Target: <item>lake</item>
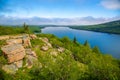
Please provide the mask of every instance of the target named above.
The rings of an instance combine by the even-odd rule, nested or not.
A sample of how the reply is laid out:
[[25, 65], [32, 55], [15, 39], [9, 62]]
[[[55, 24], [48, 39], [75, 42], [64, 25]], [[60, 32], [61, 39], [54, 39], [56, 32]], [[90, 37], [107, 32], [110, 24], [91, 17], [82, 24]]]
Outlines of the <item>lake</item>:
[[72, 29], [68, 27], [46, 27], [42, 29], [42, 33], [48, 33], [53, 34], [59, 37], [60, 38], [64, 37], [65, 36], [69, 37], [72, 41], [75, 36], [77, 40], [77, 41], [82, 44], [83, 44], [87, 39], [93, 49], [94, 46], [98, 46], [100, 50], [103, 54], [109, 54], [113, 56], [115, 58], [119, 58], [120, 60], [120, 35], [112, 34], [104, 33], [89, 31], [82, 30], [78, 30]]

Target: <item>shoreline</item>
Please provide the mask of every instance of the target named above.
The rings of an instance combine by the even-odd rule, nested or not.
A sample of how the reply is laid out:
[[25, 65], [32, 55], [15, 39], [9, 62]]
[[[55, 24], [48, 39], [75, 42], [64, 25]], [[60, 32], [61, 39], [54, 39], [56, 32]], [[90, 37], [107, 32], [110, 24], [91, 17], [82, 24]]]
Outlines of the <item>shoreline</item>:
[[108, 32], [103, 31], [91, 30], [85, 29], [81, 29], [70, 27], [68, 28], [79, 30], [91, 31], [95, 32], [104, 33], [111, 34], [120, 35], [120, 33]]

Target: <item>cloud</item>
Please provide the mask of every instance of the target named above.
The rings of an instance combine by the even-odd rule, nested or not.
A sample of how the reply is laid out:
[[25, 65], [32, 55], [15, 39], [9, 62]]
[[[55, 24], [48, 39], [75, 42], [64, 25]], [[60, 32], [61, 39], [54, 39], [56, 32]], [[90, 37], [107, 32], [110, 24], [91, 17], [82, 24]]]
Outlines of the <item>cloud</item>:
[[108, 9], [115, 9], [116, 10], [120, 9], [120, 0], [102, 0], [101, 3], [102, 6]]
[[27, 18], [23, 18], [11, 17], [7, 17], [3, 15], [1, 15], [0, 18], [0, 25], [21, 25], [25, 22], [30, 25], [90, 25], [103, 23], [116, 20], [120, 20], [120, 16], [118, 16], [110, 18], [95, 18], [90, 16], [86, 17], [76, 18], [43, 18], [37, 17]]

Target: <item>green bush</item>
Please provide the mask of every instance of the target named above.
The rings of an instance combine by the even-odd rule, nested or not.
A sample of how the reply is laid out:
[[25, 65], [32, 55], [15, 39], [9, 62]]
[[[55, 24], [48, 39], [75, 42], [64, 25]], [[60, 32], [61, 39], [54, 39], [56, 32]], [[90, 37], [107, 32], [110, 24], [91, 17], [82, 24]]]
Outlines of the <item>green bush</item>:
[[[0, 70], [0, 76], [2, 80], [7, 80], [9, 79], [5, 76], [10, 76], [10, 80], [49, 80], [120, 80], [120, 60], [114, 59], [112, 56], [108, 55], [104, 55], [96, 48], [91, 49], [88, 42], [84, 45], [83, 45], [76, 43], [75, 43], [68, 38], [67, 37], [60, 39], [50, 34], [39, 34], [36, 36], [41, 37], [47, 37], [52, 45], [53, 45], [53, 48], [51, 48], [47, 51], [43, 51], [39, 48], [45, 44], [42, 40], [38, 39], [31, 40], [32, 48], [36, 53], [38, 57], [38, 62], [37, 60], [31, 69], [23, 68], [18, 70], [16, 74], [12, 75], [9, 75], [4, 72], [5, 71]], [[51, 51], [55, 49], [55, 51], [58, 47], [62, 47], [66, 49], [65, 50], [63, 53], [58, 52], [57, 56], [51, 55], [50, 52]], [[6, 63], [6, 59], [2, 56], [0, 56], [0, 64], [2, 64], [2, 65]]]

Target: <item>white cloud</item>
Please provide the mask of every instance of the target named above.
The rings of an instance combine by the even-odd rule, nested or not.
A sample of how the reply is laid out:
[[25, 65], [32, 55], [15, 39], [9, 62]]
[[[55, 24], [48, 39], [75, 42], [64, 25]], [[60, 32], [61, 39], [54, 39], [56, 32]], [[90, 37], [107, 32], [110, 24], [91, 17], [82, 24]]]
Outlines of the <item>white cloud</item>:
[[1, 15], [0, 18], [0, 24], [3, 25], [21, 25], [25, 22], [30, 25], [90, 25], [103, 23], [117, 20], [120, 20], [120, 16], [118, 16], [110, 18], [95, 18], [91, 16], [78, 18], [42, 18], [38, 17], [28, 18], [23, 18], [11, 17], [7, 17], [3, 15]]
[[102, 6], [108, 9], [120, 9], [120, 0], [102, 0], [101, 3]]

